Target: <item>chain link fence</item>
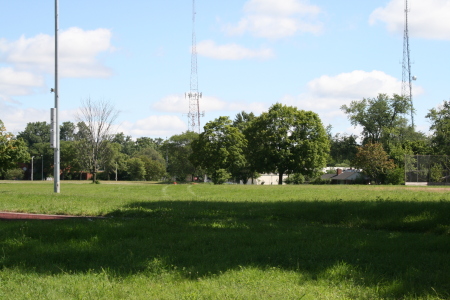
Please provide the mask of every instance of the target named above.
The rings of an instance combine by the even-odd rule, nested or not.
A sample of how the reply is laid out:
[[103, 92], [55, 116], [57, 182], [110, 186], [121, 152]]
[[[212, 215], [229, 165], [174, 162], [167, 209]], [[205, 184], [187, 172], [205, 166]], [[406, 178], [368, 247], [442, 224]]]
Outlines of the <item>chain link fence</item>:
[[405, 155], [405, 185], [450, 185], [450, 157], [445, 155], [439, 156], [435, 155]]

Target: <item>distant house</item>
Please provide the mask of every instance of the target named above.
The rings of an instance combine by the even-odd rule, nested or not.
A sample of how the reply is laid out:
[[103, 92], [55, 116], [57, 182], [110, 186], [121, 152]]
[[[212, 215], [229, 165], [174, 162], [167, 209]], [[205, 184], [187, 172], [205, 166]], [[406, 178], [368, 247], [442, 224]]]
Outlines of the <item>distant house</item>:
[[344, 170], [340, 169], [337, 169], [335, 174], [325, 174], [320, 177], [323, 179], [330, 179], [332, 184], [354, 184], [356, 180], [360, 179], [362, 177], [366, 178], [359, 170], [351, 169]]
[[[260, 174], [259, 178], [253, 179], [249, 179], [247, 183], [247, 185], [278, 185], [279, 177], [279, 175], [275, 173], [268, 173], [266, 174]], [[288, 175], [283, 175], [283, 184], [285, 184], [284, 182], [288, 177]], [[242, 180], [238, 183], [243, 184]]]

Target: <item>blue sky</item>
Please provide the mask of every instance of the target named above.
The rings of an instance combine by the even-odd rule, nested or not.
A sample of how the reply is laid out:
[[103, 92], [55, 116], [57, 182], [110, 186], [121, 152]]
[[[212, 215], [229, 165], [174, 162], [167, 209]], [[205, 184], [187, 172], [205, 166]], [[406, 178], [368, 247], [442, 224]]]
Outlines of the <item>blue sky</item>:
[[[242, 110], [259, 114], [278, 102], [319, 113], [325, 126], [331, 123], [334, 132], [359, 133], [360, 129], [352, 127], [340, 109], [341, 105], [365, 98], [376, 97], [378, 93], [401, 94], [404, 12], [404, 0], [240, 0], [216, 1], [196, 0], [196, 25], [199, 91], [203, 93], [199, 109], [205, 112], [201, 125], [220, 116], [234, 116]], [[83, 99], [110, 101], [120, 112], [116, 130], [135, 137], [169, 137], [187, 130], [188, 101], [183, 95], [190, 89], [192, 0], [151, 1], [147, 0], [115, 1], [59, 0], [60, 84], [60, 121], [75, 121], [75, 114]], [[28, 122], [49, 121], [55, 97], [49, 92], [54, 84], [54, 1], [16, 0], [0, 0], [0, 117], [9, 132], [21, 132]], [[415, 122], [419, 130], [428, 132], [429, 124], [425, 116], [429, 110], [450, 98], [448, 83], [450, 76], [450, 0], [410, 0], [409, 24], [412, 72], [419, 79], [414, 82], [413, 99], [416, 110]]]

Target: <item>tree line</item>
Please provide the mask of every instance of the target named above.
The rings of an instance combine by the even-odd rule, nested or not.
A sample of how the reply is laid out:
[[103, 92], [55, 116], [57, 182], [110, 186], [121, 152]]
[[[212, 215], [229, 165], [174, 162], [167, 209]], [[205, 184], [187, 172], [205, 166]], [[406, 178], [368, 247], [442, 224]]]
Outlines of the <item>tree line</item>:
[[[133, 138], [122, 133], [113, 132], [112, 127], [118, 113], [108, 102], [85, 100], [75, 122], [65, 122], [60, 125], [60, 135], [61, 179], [85, 179], [86, 174], [91, 174], [92, 180], [146, 180], [150, 181], [171, 180], [181, 181], [190, 180], [203, 180], [206, 175], [215, 183], [222, 183], [229, 179], [246, 182], [262, 173], [277, 173], [281, 184], [283, 175], [308, 177], [311, 181], [320, 175], [320, 171], [324, 166], [339, 167], [353, 167], [361, 169], [373, 180], [380, 183], [402, 184], [404, 177], [404, 155], [450, 155], [450, 101], [444, 101], [439, 107], [431, 109], [426, 116], [430, 121], [430, 135], [417, 131], [407, 122], [411, 106], [407, 98], [395, 94], [391, 97], [381, 93], [376, 97], [353, 101], [340, 107], [352, 124], [362, 129], [361, 134], [331, 133], [332, 126], [325, 127], [316, 113], [277, 103], [258, 116], [242, 111], [233, 119], [223, 116], [207, 123], [202, 134], [188, 131], [166, 139], [145, 137]], [[29, 163], [31, 156], [35, 158], [35, 179], [47, 178], [53, 175], [53, 151], [50, 147], [50, 124], [43, 122], [30, 122], [16, 137], [7, 131], [0, 119], [0, 178], [30, 178], [29, 168], [25, 173], [17, 163]]]

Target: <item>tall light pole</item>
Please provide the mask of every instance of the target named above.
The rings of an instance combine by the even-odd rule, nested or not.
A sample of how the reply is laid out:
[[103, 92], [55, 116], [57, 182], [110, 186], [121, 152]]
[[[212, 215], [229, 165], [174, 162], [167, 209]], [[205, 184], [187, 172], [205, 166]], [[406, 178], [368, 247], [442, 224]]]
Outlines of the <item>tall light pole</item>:
[[55, 97], [55, 106], [52, 110], [52, 116], [53, 120], [52, 124], [53, 134], [52, 132], [53, 140], [52, 146], [54, 149], [54, 193], [60, 193], [60, 137], [58, 116], [59, 98], [58, 75], [58, 33], [59, 29], [58, 18], [59, 11], [58, 10], [58, 0], [55, 0], [55, 85], [54, 89]]
[[31, 181], [33, 181], [34, 166], [34, 156], [32, 156], [31, 159], [32, 163], [31, 164]]

